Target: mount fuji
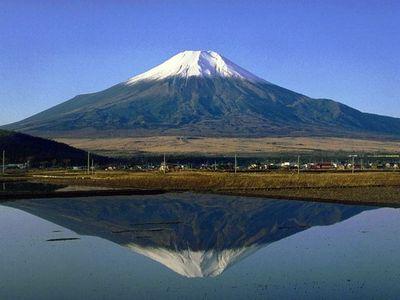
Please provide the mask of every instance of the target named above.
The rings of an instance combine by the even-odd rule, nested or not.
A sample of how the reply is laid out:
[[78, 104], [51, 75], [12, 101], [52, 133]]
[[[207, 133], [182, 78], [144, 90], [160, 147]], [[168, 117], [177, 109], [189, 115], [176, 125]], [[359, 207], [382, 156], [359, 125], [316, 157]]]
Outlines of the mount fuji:
[[338, 102], [327, 99], [314, 99], [273, 84], [245, 70], [228, 59], [213, 51], [184, 51], [174, 56], [160, 65], [150, 70], [100, 92], [80, 95], [47, 110], [21, 121], [3, 127], [3, 128], [45, 137], [109, 137], [168, 135], [231, 137], [297, 136], [321, 136], [400, 137], [400, 119], [361, 112]]

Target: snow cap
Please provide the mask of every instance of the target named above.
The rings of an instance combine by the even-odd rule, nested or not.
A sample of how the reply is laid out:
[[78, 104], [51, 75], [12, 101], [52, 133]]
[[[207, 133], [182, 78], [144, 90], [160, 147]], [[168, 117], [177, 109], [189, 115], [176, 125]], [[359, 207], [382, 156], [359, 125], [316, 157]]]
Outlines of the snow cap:
[[161, 64], [153, 68], [146, 72], [131, 78], [126, 81], [126, 84], [132, 84], [138, 81], [145, 80], [159, 80], [176, 76], [185, 78], [194, 76], [199, 77], [226, 77], [254, 81], [264, 81], [225, 58], [216, 52], [212, 51], [185, 51], [177, 54]]

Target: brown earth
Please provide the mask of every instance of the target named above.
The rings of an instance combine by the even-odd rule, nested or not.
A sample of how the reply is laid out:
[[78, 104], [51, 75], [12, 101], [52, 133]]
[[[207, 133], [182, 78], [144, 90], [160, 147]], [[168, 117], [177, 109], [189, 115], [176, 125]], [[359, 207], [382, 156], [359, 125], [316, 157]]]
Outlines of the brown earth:
[[157, 172], [144, 172], [100, 171], [93, 175], [89, 175], [82, 173], [66, 172], [62, 171], [56, 172], [41, 172], [31, 172], [25, 176], [25, 180], [65, 185], [104, 187], [151, 191], [162, 191], [169, 192], [184, 191], [252, 196], [317, 201], [379, 205], [400, 206], [400, 172], [360, 172], [352, 174], [347, 172], [339, 173], [326, 172], [322, 173], [302, 173], [298, 175], [289, 173], [239, 173], [207, 172], [195, 171], [173, 172], [165, 174]]
[[117, 138], [105, 138], [101, 139], [79, 138], [61, 138], [56, 140], [71, 145], [78, 148], [105, 155], [131, 155], [136, 153], [155, 154], [167, 153], [182, 154], [222, 155], [235, 153], [255, 155], [259, 154], [276, 153], [311, 153], [315, 151], [333, 151], [356, 152], [383, 153], [400, 153], [400, 141], [370, 140], [343, 138], [301, 137], [282, 137], [260, 138], [185, 138], [174, 136], [155, 136], [157, 137]]

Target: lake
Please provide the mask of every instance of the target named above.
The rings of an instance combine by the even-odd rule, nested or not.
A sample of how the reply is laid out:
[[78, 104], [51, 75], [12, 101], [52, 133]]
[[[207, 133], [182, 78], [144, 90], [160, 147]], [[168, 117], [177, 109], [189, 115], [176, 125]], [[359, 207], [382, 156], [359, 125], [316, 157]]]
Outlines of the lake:
[[205, 299], [277, 298], [282, 299], [362, 299], [399, 299], [400, 293], [400, 209], [335, 204], [185, 193], [162, 195], [41, 199], [4, 202], [0, 204], [0, 299]]

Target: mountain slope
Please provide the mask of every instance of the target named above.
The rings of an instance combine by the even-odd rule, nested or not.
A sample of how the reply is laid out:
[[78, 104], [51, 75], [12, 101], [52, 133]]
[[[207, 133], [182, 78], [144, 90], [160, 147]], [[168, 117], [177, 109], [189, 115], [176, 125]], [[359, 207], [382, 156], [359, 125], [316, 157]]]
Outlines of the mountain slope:
[[353, 136], [400, 136], [400, 119], [363, 113], [340, 103], [326, 99], [313, 99], [270, 83], [254, 75], [213, 51], [186, 51], [178, 54], [157, 67], [101, 92], [76, 96], [70, 100], [22, 121], [4, 127], [43, 136], [61, 137], [66, 136], [95, 136], [99, 137], [114, 136], [161, 135], [222, 136], [268, 136], [272, 135], [305, 136]]
[[[0, 130], [0, 151], [5, 150], [6, 154], [6, 163], [22, 163], [30, 161], [31, 166], [46, 162], [56, 165], [68, 163], [85, 165], [87, 157], [87, 152], [72, 147], [65, 144], [37, 137], [35, 137], [25, 134], [12, 132], [8, 131]], [[98, 155], [91, 156], [96, 160], [96, 163], [104, 163], [110, 160], [109, 159]]]

